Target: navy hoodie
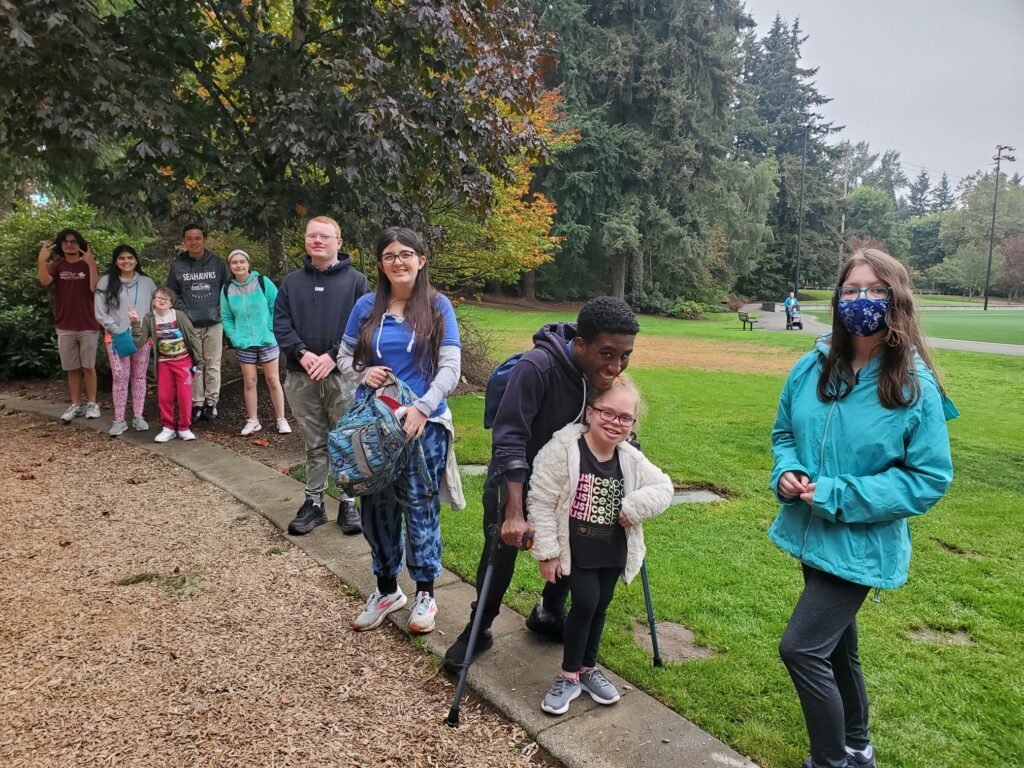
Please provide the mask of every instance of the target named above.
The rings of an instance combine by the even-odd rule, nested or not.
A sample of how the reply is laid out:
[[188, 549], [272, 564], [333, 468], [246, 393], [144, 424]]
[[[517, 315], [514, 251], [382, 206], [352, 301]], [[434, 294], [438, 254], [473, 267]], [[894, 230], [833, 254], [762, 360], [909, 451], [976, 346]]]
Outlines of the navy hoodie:
[[525, 353], [514, 367], [495, 416], [492, 440], [492, 472], [506, 473], [508, 480], [526, 483], [534, 457], [559, 429], [580, 419], [584, 411], [587, 378], [571, 357], [569, 344], [577, 335], [575, 323], [551, 323], [540, 328], [534, 336], [534, 348]]
[[319, 355], [325, 353], [336, 359], [340, 342], [351, 311], [357, 299], [370, 290], [369, 282], [363, 274], [351, 266], [352, 260], [348, 253], [338, 253], [338, 261], [323, 271], [315, 269], [308, 254], [303, 257], [304, 267], [286, 276], [280, 285], [274, 308], [273, 328], [277, 342], [285, 356], [288, 371], [303, 371], [299, 360], [306, 351]]

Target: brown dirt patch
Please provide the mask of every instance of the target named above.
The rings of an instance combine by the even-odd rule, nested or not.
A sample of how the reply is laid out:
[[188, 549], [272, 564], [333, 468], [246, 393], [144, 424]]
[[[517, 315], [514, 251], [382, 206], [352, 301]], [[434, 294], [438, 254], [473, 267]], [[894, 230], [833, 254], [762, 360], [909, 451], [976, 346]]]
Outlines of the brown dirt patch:
[[636, 339], [631, 365], [638, 367], [674, 367], [713, 371], [774, 374], [787, 373], [794, 363], [794, 352], [788, 349], [749, 344], [687, 338], [653, 337], [640, 334]]
[[[393, 627], [356, 635], [347, 626], [361, 605], [336, 578], [312, 562], [260, 516], [178, 466], [87, 430], [68, 430], [40, 417], [0, 412], [4, 449], [0, 464], [0, 579], [5, 586], [0, 600], [0, 764], [7, 766], [178, 766], [321, 765], [344, 766], [523, 766], [537, 761], [536, 746], [521, 729], [475, 703], [463, 708], [463, 727], [453, 731], [442, 724], [454, 686]], [[168, 587], [193, 576], [197, 588], [188, 597]]]
[[927, 625], [923, 627], [914, 627], [909, 630], [910, 637], [918, 641], [938, 645], [971, 645], [974, 641], [968, 632], [960, 628], [952, 628]]
[[[672, 622], [655, 622], [660, 654], [664, 661], [682, 662], [711, 657], [716, 652], [712, 649], [701, 645], [696, 641], [693, 631], [682, 625]], [[635, 641], [643, 648], [653, 653], [653, 647], [648, 626], [644, 624], [634, 626], [633, 634]]]

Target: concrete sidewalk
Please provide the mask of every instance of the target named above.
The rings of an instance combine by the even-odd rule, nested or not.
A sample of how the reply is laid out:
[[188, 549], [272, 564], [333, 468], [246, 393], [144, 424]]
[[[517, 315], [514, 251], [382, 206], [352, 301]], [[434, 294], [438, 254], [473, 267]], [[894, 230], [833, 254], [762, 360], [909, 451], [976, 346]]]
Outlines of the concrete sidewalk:
[[[1007, 344], [927, 337], [926, 341], [929, 348], [1018, 356], [1024, 356], [1024, 345]], [[742, 310], [756, 315], [760, 318], [759, 330], [784, 331], [786, 322], [784, 309], [771, 312], [762, 310], [760, 303], [745, 305]], [[806, 308], [802, 316], [803, 332], [817, 336], [831, 331], [831, 326], [820, 322], [810, 315]]]
[[[623, 696], [619, 704], [604, 708], [585, 697], [576, 700], [569, 714], [557, 718], [544, 714], [538, 706], [561, 662], [561, 645], [540, 642], [525, 629], [523, 617], [504, 606], [494, 628], [495, 645], [471, 667], [469, 686], [507, 716], [521, 725], [538, 744], [569, 768], [679, 768], [719, 766], [756, 768], [755, 764], [614, 674], [608, 674]], [[202, 439], [187, 444], [177, 440], [162, 445], [152, 442], [156, 429], [143, 434], [131, 431], [118, 438], [177, 463], [251, 507], [284, 531], [303, 499], [303, 485], [276, 470]], [[362, 536], [344, 536], [331, 522], [302, 537], [287, 537], [312, 559], [367, 596], [375, 586], [368, 545]], [[429, 650], [440, 657], [465, 624], [476, 590], [446, 569], [435, 585], [439, 608], [436, 631], [423, 637]], [[58, 419], [65, 406], [2, 393], [0, 406]], [[77, 419], [70, 428], [90, 428], [104, 435], [110, 424], [109, 413], [99, 420]], [[403, 609], [389, 618], [403, 629], [409, 613]], [[415, 588], [404, 573], [399, 583], [408, 594]], [[437, 711], [437, 719], [442, 720], [448, 711]]]

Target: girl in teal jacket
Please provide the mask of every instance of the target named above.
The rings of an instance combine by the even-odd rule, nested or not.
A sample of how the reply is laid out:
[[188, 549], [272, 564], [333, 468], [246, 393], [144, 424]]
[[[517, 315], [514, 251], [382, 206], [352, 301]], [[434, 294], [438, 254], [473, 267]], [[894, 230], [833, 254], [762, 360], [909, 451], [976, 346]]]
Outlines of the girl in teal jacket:
[[793, 366], [782, 392], [772, 436], [774, 464], [770, 485], [783, 505], [768, 534], [779, 547], [801, 561], [805, 586], [783, 636], [779, 649], [799, 695], [810, 739], [811, 755], [804, 768], [873, 768], [875, 761], [868, 728], [868, 705], [858, 653], [856, 615], [870, 588], [895, 588], [906, 582], [911, 548], [907, 518], [925, 513], [942, 497], [953, 478], [946, 419], [957, 414], [945, 398], [923, 344], [906, 269], [888, 254], [874, 249], [860, 249], [845, 263], [833, 301], [833, 330]]
[[243, 379], [243, 394], [248, 418], [241, 431], [241, 436], [248, 436], [262, 429], [257, 412], [257, 367], [262, 368], [275, 413], [279, 433], [291, 433], [291, 428], [285, 416], [283, 390], [281, 385], [278, 365], [279, 349], [273, 330], [273, 313], [278, 289], [271, 280], [251, 269], [249, 253], [239, 249], [231, 252], [228, 257], [228, 265], [233, 277], [224, 287], [220, 298], [222, 320], [225, 331], [236, 351]]

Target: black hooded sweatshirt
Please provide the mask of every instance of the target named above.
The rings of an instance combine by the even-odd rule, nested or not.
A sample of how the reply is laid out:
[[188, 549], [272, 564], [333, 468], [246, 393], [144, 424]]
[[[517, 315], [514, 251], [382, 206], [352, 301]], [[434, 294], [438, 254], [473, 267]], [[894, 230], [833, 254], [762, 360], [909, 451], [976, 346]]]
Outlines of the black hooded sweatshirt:
[[534, 348], [525, 353], [514, 367], [496, 414], [493, 428], [491, 472], [505, 473], [509, 481], [526, 483], [534, 457], [559, 429], [580, 419], [584, 410], [586, 391], [586, 376], [573, 360], [569, 344], [577, 335], [575, 323], [551, 323], [540, 328], [534, 336]]
[[316, 270], [308, 253], [303, 257], [304, 267], [285, 276], [279, 288], [274, 309], [273, 330], [279, 346], [286, 357], [287, 369], [291, 371], [303, 371], [299, 360], [306, 351], [319, 355], [327, 352], [335, 360], [344, 330], [356, 300], [370, 290], [369, 282], [363, 274], [351, 266], [352, 260], [348, 253], [338, 253], [338, 260], [324, 271]]

